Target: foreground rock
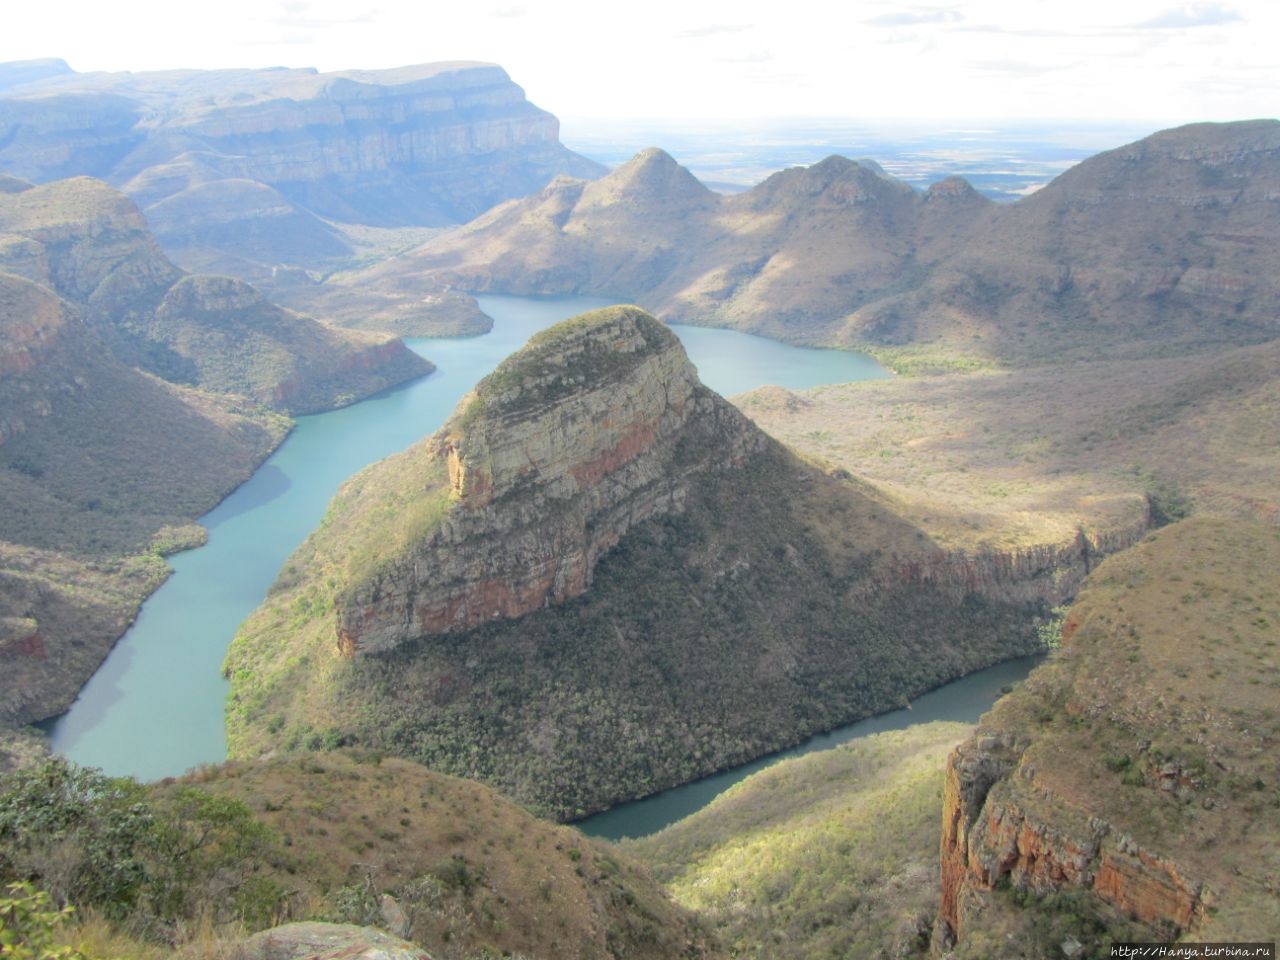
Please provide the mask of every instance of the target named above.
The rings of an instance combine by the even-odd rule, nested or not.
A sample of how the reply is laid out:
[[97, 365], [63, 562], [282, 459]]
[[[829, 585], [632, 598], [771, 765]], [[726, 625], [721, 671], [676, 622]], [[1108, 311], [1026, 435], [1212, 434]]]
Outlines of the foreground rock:
[[1031, 944], [1049, 950], [1068, 935], [1090, 949], [1111, 940], [1261, 941], [1273, 936], [1280, 903], [1275, 877], [1280, 874], [1280, 809], [1276, 805], [1280, 671], [1275, 634], [1280, 602], [1273, 573], [1280, 560], [1280, 532], [1273, 525], [1205, 518], [1170, 526], [1100, 566], [1066, 619], [1060, 652], [983, 720], [977, 732], [948, 761], [944, 794], [941, 904], [934, 943], [960, 957], [1023, 956]]
[[432, 960], [426, 951], [409, 942], [374, 929], [352, 925], [315, 922], [299, 922], [282, 925], [256, 934], [239, 945], [244, 960]]
[[675, 336], [641, 310], [623, 306], [585, 315], [544, 331], [483, 381], [435, 436], [353, 478], [336, 497], [321, 527], [286, 565], [265, 604], [247, 621], [226, 661], [233, 688], [227, 721], [235, 755], [356, 742], [489, 782], [537, 808], [567, 818], [675, 784], [792, 743], [820, 730], [893, 706], [948, 679], [1036, 647], [1035, 619], [1063, 596], [1053, 556], [922, 574], [903, 559], [937, 550], [858, 482], [826, 474], [798, 460], [699, 383]]

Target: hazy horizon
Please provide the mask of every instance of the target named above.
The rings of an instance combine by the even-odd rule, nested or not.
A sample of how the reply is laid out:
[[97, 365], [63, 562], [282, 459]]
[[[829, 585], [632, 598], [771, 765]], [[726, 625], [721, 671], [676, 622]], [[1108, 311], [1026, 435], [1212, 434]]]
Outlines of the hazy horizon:
[[821, 117], [923, 123], [1003, 123], [1050, 119], [1120, 120], [1167, 126], [1188, 122], [1250, 119], [1279, 113], [1274, 37], [1280, 34], [1280, 7], [1261, 0], [1177, 3], [1160, 0], [1081, 0], [1068, 6], [989, 0], [957, 2], [876, 0], [834, 10], [814, 0], [780, 4], [748, 0], [656, 0], [637, 13], [574, 0], [505, 0], [477, 8], [423, 7], [404, 0], [223, 0], [217, 16], [156, 0], [127, 0], [111, 5], [55, 2], [17, 7], [0, 42], [0, 61], [58, 57], [79, 72], [286, 66], [332, 71], [458, 60], [498, 63], [533, 101], [572, 125], [601, 119], [663, 122]]

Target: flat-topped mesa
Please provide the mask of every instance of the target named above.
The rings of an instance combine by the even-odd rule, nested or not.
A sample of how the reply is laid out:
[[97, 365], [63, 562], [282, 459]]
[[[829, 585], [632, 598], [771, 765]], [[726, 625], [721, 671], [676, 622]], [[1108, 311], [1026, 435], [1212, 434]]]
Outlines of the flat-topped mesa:
[[[677, 337], [641, 309], [625, 305], [584, 314], [541, 333], [484, 379], [436, 434], [408, 453], [419, 479], [417, 496], [438, 498], [443, 509], [426, 534], [410, 541], [393, 557], [389, 548], [363, 573], [347, 565], [349, 580], [337, 601], [338, 646], [345, 655], [383, 651], [420, 636], [466, 630], [496, 618], [514, 618], [585, 592], [597, 560], [639, 522], [681, 509], [692, 476], [735, 465], [767, 441], [735, 409], [701, 385]], [[422, 491], [422, 473], [435, 485]]]

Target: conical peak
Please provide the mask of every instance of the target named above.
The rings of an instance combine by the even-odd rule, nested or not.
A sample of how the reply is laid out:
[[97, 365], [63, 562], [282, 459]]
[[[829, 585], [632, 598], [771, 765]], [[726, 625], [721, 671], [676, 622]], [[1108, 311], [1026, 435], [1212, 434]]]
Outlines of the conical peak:
[[650, 198], [674, 198], [686, 202], [698, 202], [714, 199], [715, 194], [666, 152], [658, 148], [647, 148], [592, 186], [608, 194], [627, 194], [632, 200]]

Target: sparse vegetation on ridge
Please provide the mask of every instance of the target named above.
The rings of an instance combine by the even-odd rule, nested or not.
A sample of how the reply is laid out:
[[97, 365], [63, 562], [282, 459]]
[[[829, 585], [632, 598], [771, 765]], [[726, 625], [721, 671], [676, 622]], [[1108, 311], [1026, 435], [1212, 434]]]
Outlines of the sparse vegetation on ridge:
[[1270, 426], [1280, 418], [1280, 380], [1275, 374], [1280, 345], [1269, 344], [1173, 360], [1105, 361], [905, 380], [872, 381], [793, 392], [768, 387], [736, 398], [739, 407], [770, 433], [796, 449], [855, 473], [893, 497], [904, 514], [948, 548], [975, 549], [982, 545], [1021, 546], [1060, 541], [1083, 529], [1096, 534], [1182, 518], [1190, 512], [1274, 516], [1280, 505], [1275, 479], [1280, 470], [1280, 438]]
[[[1017, 766], [992, 787], [986, 803], [1013, 810], [1044, 834], [1040, 842], [1068, 844], [1102, 830], [1105, 844], [1119, 864], [1117, 888], [1096, 891], [1027, 877], [1020, 862], [969, 915], [962, 904], [957, 958], [1011, 957], [1010, 942], [1036, 956], [1051, 956], [1066, 932], [1080, 938], [1095, 956], [1112, 940], [1258, 941], [1273, 938], [1280, 913], [1280, 781], [1276, 774], [1280, 745], [1280, 591], [1273, 573], [1280, 562], [1280, 528], [1255, 521], [1200, 516], [1163, 528], [1133, 548], [1103, 562], [1067, 613], [1060, 650], [982, 720], [976, 737], [1018, 743]], [[1166, 914], [1182, 902], [1169, 876], [1204, 902], [1203, 913], [1191, 920]], [[1143, 925], [1130, 925], [1130, 914], [1146, 919]]]
[[290, 920], [315, 919], [391, 928], [428, 948], [435, 960], [483, 960], [499, 956], [557, 957], [565, 960], [715, 958], [723, 956], [692, 915], [673, 904], [630, 859], [569, 829], [540, 822], [490, 790], [375, 754], [329, 754], [203, 768], [183, 779], [146, 786], [75, 767], [59, 759], [0, 779], [0, 885], [19, 875], [59, 906], [72, 902], [77, 910], [57, 936], [97, 960], [116, 955], [134, 960], [233, 958], [243, 935]]

